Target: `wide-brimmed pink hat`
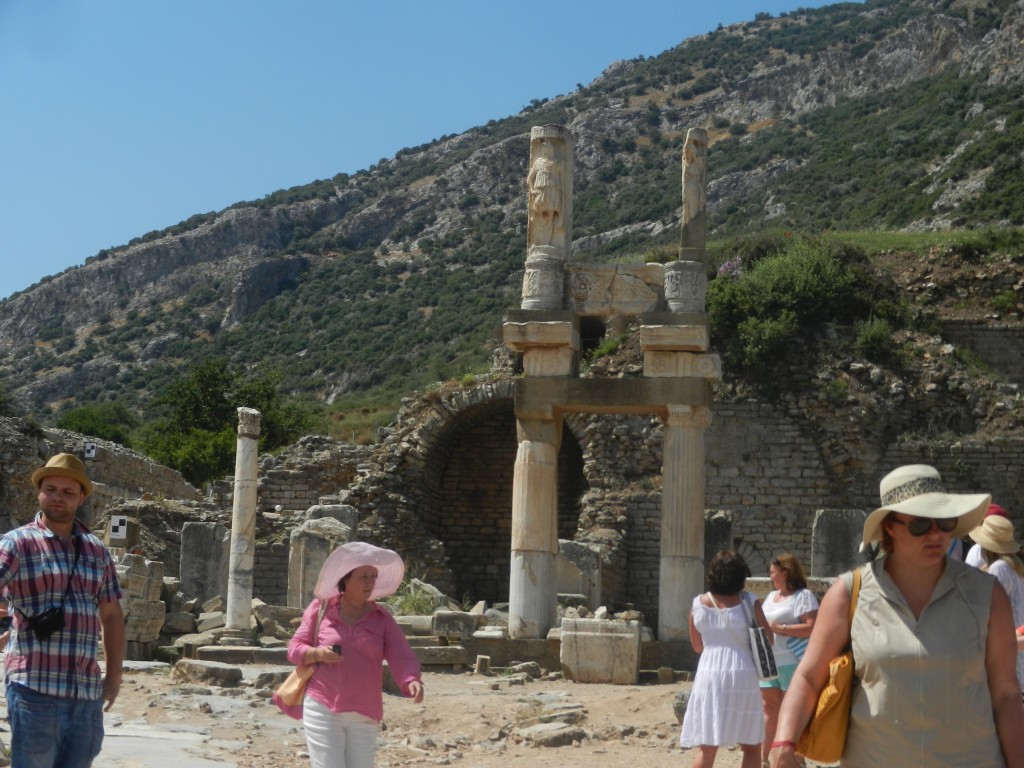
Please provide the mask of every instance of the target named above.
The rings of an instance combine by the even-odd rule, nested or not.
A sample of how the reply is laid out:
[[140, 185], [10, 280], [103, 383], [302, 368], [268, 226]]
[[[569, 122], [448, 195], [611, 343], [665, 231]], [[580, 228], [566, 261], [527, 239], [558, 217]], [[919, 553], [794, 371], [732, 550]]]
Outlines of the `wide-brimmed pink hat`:
[[350, 542], [339, 547], [329, 555], [320, 572], [314, 592], [315, 597], [321, 600], [328, 600], [338, 595], [338, 582], [346, 575], [357, 568], [364, 566], [371, 566], [377, 569], [377, 581], [369, 599], [373, 600], [393, 594], [400, 587], [404, 574], [404, 564], [401, 558], [396, 552], [364, 542]]

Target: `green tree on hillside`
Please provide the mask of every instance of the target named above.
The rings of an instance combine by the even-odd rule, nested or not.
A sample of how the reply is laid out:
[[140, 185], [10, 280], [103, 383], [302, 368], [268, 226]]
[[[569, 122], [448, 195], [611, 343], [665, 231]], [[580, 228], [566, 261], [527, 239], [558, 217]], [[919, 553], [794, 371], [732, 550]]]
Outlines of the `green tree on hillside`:
[[130, 447], [132, 430], [136, 429], [141, 423], [139, 417], [123, 404], [112, 402], [103, 402], [95, 405], [87, 405], [71, 410], [59, 417], [56, 424], [59, 428], [68, 430], [114, 442]]
[[5, 387], [0, 386], [0, 416], [11, 417], [17, 415], [17, 409], [13, 400]]
[[160, 416], [145, 427], [141, 441], [143, 449], [158, 461], [179, 470], [190, 482], [199, 485], [233, 472], [237, 431], [237, 408], [246, 406], [261, 412], [260, 450], [270, 450], [292, 442], [313, 425], [313, 415], [294, 401], [279, 395], [280, 373], [264, 371], [247, 372], [243, 368], [229, 365], [223, 359], [209, 359], [193, 365], [182, 377], [171, 382], [158, 395], [153, 404], [163, 411]]

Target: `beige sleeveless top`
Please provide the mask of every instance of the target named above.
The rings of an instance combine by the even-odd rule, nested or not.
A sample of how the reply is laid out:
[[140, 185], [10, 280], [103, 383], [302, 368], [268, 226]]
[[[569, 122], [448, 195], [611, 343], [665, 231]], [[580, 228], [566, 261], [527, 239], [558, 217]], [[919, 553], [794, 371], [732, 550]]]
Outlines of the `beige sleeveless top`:
[[[997, 738], [985, 665], [985, 648], [994, 578], [947, 556], [945, 569], [919, 619], [915, 619], [909, 606], [879, 560], [862, 568], [862, 586], [852, 625], [855, 672], [858, 682], [854, 691], [850, 724], [841, 764], [842, 768], [997, 768], [1005, 765]], [[842, 576], [849, 590], [852, 573]]]

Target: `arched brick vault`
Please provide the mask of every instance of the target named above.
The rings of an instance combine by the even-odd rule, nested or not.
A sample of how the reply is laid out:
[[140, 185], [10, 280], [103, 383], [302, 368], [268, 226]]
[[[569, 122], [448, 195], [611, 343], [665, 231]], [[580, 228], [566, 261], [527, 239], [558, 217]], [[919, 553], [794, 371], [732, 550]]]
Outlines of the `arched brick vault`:
[[[465, 396], [455, 411], [447, 401], [445, 417], [434, 421], [418, 435], [424, 468], [418, 495], [419, 518], [426, 534], [442, 542], [455, 583], [455, 598], [474, 601], [507, 602], [509, 589], [513, 473], [518, 446], [512, 393], [497, 395], [489, 387], [464, 391]], [[580, 442], [566, 421], [558, 459], [559, 493], [558, 537], [572, 539], [578, 527], [581, 494], [588, 488], [583, 473], [583, 458]]]

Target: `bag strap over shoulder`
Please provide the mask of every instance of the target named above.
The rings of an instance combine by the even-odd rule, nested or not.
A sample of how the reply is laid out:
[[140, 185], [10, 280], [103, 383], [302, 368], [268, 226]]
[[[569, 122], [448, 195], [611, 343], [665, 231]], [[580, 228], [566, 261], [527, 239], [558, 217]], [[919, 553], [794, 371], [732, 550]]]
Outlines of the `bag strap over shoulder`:
[[852, 648], [852, 626], [860, 590], [862, 577], [860, 568], [857, 568], [852, 571], [852, 582], [850, 588], [851, 593], [848, 614], [848, 627], [849, 639], [846, 648], [848, 650]]

